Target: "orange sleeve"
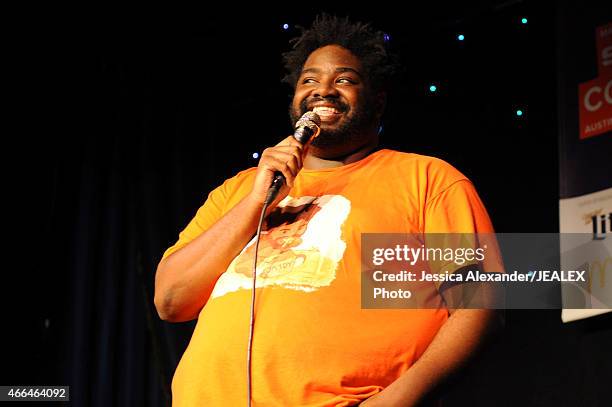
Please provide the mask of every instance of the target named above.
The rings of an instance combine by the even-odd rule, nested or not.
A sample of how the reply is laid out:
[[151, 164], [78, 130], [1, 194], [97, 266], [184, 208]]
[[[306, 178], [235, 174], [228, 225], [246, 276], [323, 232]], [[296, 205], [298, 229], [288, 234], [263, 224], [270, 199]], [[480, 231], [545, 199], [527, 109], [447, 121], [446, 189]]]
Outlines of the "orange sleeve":
[[202, 233], [213, 225], [222, 216], [226, 198], [224, 191], [224, 184], [210, 192], [207, 199], [203, 205], [197, 210], [196, 214], [184, 229], [180, 233], [177, 242], [163, 253], [162, 259], [167, 257], [180, 249], [196, 238]]
[[493, 233], [493, 227], [488, 214], [472, 183], [467, 178], [456, 181], [426, 202], [424, 233]]
[[[472, 183], [464, 178], [454, 182], [431, 199], [426, 205], [425, 222], [425, 234], [426, 248], [438, 248], [454, 253], [452, 258], [430, 260], [429, 265], [431, 273], [447, 273], [464, 272], [475, 267], [489, 271], [500, 270], [499, 254], [492, 224], [487, 212]], [[484, 261], [477, 261], [474, 255], [484, 248]], [[437, 288], [443, 292], [442, 284], [436, 283]]]
[[253, 179], [256, 169], [252, 168], [240, 172], [235, 176], [229, 179], [209, 193], [208, 197], [204, 204], [199, 208], [193, 218], [179, 235], [177, 242], [165, 251], [162, 257], [162, 260], [185, 246], [213, 225], [250, 190]]

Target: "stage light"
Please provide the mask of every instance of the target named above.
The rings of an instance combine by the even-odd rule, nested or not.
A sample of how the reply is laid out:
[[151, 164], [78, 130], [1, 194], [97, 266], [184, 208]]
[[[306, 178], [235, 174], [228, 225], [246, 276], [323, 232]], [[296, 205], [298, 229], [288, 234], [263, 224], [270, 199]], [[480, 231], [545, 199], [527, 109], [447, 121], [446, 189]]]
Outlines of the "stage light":
[[286, 23], [282, 25], [282, 27], [284, 30], [288, 30], [289, 28], [289, 24]]
[[252, 158], [254, 159], [258, 159], [259, 157], [259, 153], [255, 152], [252, 154]]
[[466, 38], [465, 37], [463, 34], [458, 34], [457, 36], [457, 40], [462, 41]]
[[517, 110], [516, 111], [516, 115], [517, 117], [521, 117], [523, 115], [523, 111], [519, 109]]
[[430, 92], [432, 92], [432, 93], [437, 91], [437, 86], [433, 85], [432, 84], [429, 88]]
[[390, 35], [386, 33], [385, 32], [383, 37], [385, 42], [391, 41], [390, 40]]
[[528, 19], [524, 17], [521, 19], [521, 23], [523, 24], [527, 24], [528, 23]]

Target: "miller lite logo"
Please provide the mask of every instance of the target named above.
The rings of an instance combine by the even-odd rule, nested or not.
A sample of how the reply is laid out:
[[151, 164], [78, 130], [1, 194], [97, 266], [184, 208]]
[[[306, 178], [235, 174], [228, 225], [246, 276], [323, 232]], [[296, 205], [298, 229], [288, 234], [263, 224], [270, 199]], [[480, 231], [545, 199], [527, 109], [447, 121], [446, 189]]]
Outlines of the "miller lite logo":
[[596, 215], [591, 216], [591, 220], [593, 235], [593, 240], [602, 240], [606, 238], [606, 233], [612, 233], [612, 213]]

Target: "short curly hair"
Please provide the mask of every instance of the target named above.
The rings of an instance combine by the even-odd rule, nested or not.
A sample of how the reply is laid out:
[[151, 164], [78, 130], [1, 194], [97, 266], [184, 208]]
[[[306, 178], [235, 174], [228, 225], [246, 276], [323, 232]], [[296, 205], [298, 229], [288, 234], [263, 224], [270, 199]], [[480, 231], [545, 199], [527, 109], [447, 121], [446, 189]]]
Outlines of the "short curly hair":
[[390, 51], [388, 34], [373, 29], [370, 24], [358, 22], [352, 23], [347, 16], [343, 18], [326, 14], [322, 14], [316, 17], [310, 29], [299, 27], [302, 31], [301, 35], [291, 40], [292, 49], [282, 55], [285, 68], [288, 72], [282, 81], [295, 88], [302, 69], [309, 55], [317, 49], [327, 45], [339, 45], [351, 51], [362, 63], [373, 89], [388, 91], [400, 70], [397, 56]]

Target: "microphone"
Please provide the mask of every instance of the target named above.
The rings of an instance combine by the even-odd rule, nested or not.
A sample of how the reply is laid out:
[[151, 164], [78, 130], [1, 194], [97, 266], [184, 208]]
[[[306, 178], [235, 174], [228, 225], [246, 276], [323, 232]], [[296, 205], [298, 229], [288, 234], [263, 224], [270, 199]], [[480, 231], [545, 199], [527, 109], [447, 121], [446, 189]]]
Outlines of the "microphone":
[[[318, 135], [319, 129], [321, 122], [320, 118], [316, 113], [309, 111], [302, 115], [295, 125], [295, 131], [293, 136], [297, 141], [303, 145], [307, 144], [314, 135]], [[270, 186], [265, 200], [263, 205], [269, 205], [277, 197], [280, 190], [286, 181], [284, 175], [277, 171]]]

